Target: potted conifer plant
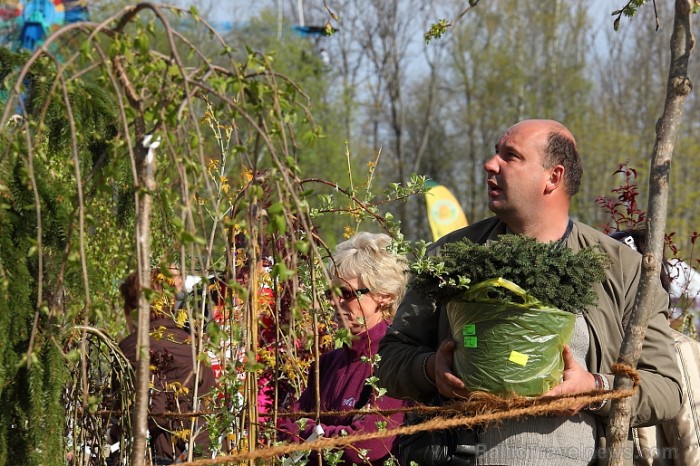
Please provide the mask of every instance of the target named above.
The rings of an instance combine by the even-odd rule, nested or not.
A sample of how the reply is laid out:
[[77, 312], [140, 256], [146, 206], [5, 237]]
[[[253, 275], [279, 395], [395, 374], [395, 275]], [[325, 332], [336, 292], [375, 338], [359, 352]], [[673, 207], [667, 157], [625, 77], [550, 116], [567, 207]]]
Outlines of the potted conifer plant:
[[507, 234], [485, 244], [477, 244], [466, 239], [444, 245], [436, 256], [422, 257], [412, 265], [414, 275], [412, 286], [437, 302], [446, 305], [453, 338], [459, 343], [455, 352], [454, 369], [471, 391], [486, 391], [505, 396], [513, 395], [536, 396], [543, 394], [561, 381], [563, 366], [562, 347], [570, 342], [575, 326], [576, 315], [595, 305], [597, 298], [593, 285], [603, 279], [611, 259], [598, 247], [589, 247], [576, 252], [556, 242], [543, 243], [527, 236]]

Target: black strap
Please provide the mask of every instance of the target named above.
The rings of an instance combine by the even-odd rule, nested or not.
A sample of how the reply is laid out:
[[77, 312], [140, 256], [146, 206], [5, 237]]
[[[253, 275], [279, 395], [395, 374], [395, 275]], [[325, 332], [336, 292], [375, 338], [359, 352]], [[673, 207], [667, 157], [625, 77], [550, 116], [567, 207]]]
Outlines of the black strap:
[[355, 406], [355, 409], [360, 409], [364, 407], [369, 403], [372, 392], [372, 387], [369, 385], [365, 385], [363, 388], [358, 401], [357, 402]]
[[572, 231], [573, 227], [573, 222], [570, 218], [568, 221], [567, 227], [564, 233], [561, 238], [556, 242], [561, 246], [565, 246], [568, 239]]

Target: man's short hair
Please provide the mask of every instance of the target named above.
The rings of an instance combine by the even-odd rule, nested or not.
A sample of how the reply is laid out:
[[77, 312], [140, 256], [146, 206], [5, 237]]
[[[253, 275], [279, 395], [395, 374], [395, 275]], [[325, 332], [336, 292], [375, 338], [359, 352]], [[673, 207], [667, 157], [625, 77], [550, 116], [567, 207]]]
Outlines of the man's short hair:
[[570, 197], [577, 193], [579, 188], [583, 170], [577, 149], [575, 141], [560, 132], [553, 131], [549, 134], [544, 151], [543, 164], [545, 168], [549, 168], [555, 165], [562, 165], [565, 170], [564, 176], [565, 186], [565, 191]]

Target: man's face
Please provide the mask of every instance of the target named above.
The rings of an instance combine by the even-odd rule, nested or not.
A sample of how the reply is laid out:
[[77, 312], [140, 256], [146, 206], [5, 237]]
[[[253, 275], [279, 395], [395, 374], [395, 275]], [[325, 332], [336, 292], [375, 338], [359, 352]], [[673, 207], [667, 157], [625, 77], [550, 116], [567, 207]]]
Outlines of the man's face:
[[496, 153], [483, 165], [487, 175], [488, 201], [490, 210], [503, 220], [511, 218], [522, 218], [535, 209], [539, 209], [546, 186], [551, 174], [551, 169], [545, 169], [542, 164], [542, 159], [546, 142], [551, 127], [540, 122], [531, 120], [519, 123], [510, 128], [501, 138], [496, 145]]

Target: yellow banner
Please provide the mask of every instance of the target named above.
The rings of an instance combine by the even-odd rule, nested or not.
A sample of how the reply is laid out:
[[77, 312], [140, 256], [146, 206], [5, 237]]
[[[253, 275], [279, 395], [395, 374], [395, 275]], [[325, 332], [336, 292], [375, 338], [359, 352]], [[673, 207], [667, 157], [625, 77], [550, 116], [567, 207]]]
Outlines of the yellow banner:
[[434, 241], [451, 232], [467, 226], [468, 222], [466, 217], [459, 203], [452, 193], [445, 186], [437, 185], [426, 192], [426, 200], [429, 222]]

